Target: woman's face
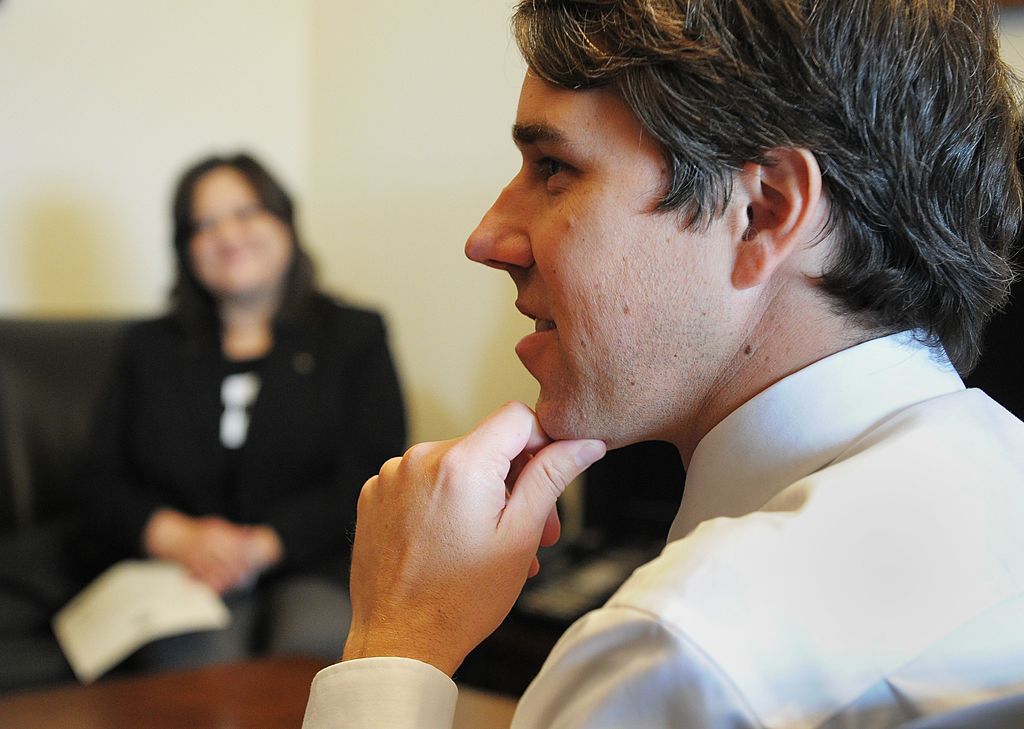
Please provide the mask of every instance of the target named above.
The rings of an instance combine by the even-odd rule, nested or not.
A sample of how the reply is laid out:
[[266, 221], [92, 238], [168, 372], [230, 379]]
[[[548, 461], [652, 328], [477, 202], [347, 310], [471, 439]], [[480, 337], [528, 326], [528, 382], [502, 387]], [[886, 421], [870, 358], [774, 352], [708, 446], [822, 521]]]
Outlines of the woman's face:
[[214, 168], [199, 179], [194, 188], [192, 199], [192, 215], [196, 230], [189, 244], [189, 255], [194, 274], [211, 295], [220, 303], [263, 304], [278, 298], [293, 254], [294, 244], [288, 226], [263, 208], [255, 191], [241, 173], [229, 166]]

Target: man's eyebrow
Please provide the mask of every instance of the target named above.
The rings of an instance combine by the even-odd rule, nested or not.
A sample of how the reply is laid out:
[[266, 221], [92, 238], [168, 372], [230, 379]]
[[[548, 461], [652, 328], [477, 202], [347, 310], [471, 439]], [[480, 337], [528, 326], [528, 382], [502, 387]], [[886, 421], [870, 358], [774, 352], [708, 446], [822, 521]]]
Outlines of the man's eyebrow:
[[565, 136], [559, 131], [547, 125], [541, 124], [521, 124], [515, 123], [512, 129], [512, 136], [513, 140], [518, 147], [543, 142], [558, 144], [566, 144]]

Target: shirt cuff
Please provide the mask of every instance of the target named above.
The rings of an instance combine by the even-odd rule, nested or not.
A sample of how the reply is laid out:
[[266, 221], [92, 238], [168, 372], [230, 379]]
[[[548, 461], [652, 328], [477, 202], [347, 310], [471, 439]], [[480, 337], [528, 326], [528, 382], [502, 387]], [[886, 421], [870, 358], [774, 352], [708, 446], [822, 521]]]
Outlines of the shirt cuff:
[[396, 729], [450, 729], [453, 722], [458, 693], [455, 683], [445, 674], [433, 666], [414, 659], [390, 657], [377, 657], [352, 660], [330, 666], [318, 672], [313, 681], [303, 723], [303, 729], [375, 729], [386, 726]]

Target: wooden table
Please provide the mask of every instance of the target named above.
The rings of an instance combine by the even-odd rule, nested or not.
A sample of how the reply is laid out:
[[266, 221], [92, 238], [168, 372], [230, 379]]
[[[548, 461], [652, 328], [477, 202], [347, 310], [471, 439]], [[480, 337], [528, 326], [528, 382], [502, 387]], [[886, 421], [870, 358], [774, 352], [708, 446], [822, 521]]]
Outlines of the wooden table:
[[0, 726], [22, 729], [187, 729], [295, 729], [300, 728], [313, 676], [325, 664], [309, 658], [264, 658], [240, 663], [216, 665], [195, 670], [107, 680], [88, 686], [71, 686], [0, 696]]

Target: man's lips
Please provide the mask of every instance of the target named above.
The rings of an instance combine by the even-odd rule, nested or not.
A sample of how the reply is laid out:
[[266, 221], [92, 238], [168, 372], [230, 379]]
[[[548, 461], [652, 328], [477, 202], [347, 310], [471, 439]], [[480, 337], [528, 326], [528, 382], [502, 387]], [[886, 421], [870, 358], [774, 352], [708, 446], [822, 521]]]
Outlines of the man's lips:
[[527, 315], [534, 320], [534, 331], [526, 335], [517, 343], [515, 350], [519, 358], [527, 369], [535, 378], [539, 378], [539, 373], [544, 370], [540, 363], [545, 356], [550, 356], [552, 346], [557, 342], [557, 326], [553, 320], [534, 317]]
[[528, 334], [519, 341], [516, 346], [516, 352], [520, 359], [529, 371], [536, 377], [538, 376], [538, 358], [543, 357], [545, 352], [549, 352], [553, 339], [557, 337], [557, 326], [554, 320], [536, 316], [531, 309], [518, 302], [516, 305], [520, 312], [534, 321], [534, 332]]
[[516, 308], [525, 316], [534, 321], [536, 334], [557, 329], [556, 323], [552, 320], [535, 315], [531, 309], [525, 305], [517, 301]]

